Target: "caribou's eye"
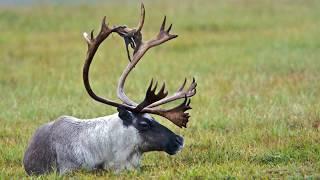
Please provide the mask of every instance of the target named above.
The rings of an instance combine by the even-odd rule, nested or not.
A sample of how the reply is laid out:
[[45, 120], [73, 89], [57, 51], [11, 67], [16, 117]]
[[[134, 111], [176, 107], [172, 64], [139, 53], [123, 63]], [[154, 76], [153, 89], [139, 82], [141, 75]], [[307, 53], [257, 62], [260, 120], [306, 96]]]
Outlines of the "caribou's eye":
[[142, 130], [146, 130], [150, 128], [150, 124], [149, 123], [145, 121], [141, 121], [140, 123], [139, 121], [139, 125]]

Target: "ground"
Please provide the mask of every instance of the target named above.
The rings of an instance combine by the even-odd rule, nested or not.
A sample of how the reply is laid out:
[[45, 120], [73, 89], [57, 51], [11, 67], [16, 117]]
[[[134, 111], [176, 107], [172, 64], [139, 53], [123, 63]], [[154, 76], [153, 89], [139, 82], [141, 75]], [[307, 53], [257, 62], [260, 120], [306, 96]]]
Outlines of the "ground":
[[[81, 171], [66, 175], [67, 177], [90, 178], [148, 179], [237, 178], [255, 177], [284, 178], [320, 178], [320, 172], [320, 1], [312, 0], [284, 0], [276, 1], [232, 0], [166, 1], [145, 1], [146, 17], [144, 39], [150, 39], [157, 33], [164, 14], [173, 26], [172, 32], [179, 34], [177, 39], [150, 50], [143, 58], [129, 78], [126, 87], [129, 96], [138, 101], [142, 99], [148, 83], [152, 78], [167, 82], [169, 89], [172, 93], [186, 77], [190, 79], [194, 76], [198, 82], [197, 94], [192, 100], [191, 118], [187, 129], [180, 129], [164, 119], [157, 117], [160, 122], [185, 138], [186, 145], [182, 152], [174, 156], [156, 152], [146, 154], [143, 159], [141, 168], [137, 171], [114, 174], [110, 172], [89, 172]], [[27, 177], [22, 165], [23, 155], [29, 140], [37, 127], [62, 115], [70, 115], [82, 118], [89, 118], [107, 115], [116, 112], [115, 108], [108, 107], [90, 99], [82, 84], [81, 73], [87, 46], [81, 35], [84, 31], [88, 32], [94, 29], [98, 32], [101, 19], [105, 15], [110, 24], [125, 24], [136, 27], [139, 15], [140, 1], [114, 1], [60, 5], [56, 3], [45, 3], [22, 6], [4, 6], [0, 7], [0, 152], [0, 179]], [[123, 41], [113, 34], [99, 50], [93, 63], [91, 74], [93, 87], [100, 95], [116, 99], [116, 82], [127, 62]], [[40, 177], [44, 179], [64, 178], [54, 173]]]

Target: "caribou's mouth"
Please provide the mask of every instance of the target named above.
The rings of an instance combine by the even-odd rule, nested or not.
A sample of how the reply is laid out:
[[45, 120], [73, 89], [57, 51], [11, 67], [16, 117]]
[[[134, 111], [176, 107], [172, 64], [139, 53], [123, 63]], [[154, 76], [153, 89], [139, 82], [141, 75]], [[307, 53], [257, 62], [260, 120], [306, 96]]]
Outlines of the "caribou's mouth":
[[183, 150], [183, 146], [179, 146], [176, 150], [172, 151], [166, 151], [166, 153], [168, 153], [170, 155], [174, 155], [178, 153], [182, 148]]
[[182, 148], [183, 150], [184, 144], [184, 139], [180, 136], [176, 136], [172, 143], [170, 143], [167, 147], [166, 151], [164, 151], [170, 155], [174, 155], [178, 153]]

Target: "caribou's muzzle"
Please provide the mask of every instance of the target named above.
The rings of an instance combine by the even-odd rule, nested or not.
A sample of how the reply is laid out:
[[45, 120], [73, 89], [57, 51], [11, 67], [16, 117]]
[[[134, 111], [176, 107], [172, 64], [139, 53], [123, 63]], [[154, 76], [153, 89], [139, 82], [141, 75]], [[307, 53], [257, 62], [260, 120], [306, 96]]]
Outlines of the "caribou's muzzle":
[[182, 137], [178, 135], [177, 134], [167, 146], [166, 150], [164, 151], [166, 152], [170, 155], [174, 155], [180, 151], [184, 146], [184, 141], [183, 137]]

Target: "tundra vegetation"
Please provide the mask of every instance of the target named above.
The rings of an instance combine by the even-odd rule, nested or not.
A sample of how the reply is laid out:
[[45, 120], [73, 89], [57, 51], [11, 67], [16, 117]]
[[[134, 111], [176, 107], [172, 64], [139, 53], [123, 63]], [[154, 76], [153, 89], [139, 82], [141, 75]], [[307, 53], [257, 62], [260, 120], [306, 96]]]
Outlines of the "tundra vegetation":
[[[106, 171], [87, 172], [79, 171], [61, 177], [54, 173], [38, 177], [45, 179], [52, 179], [68, 177], [91, 178], [180, 178], [201, 178], [218, 177], [222, 178], [267, 177], [315, 177], [320, 177], [320, 30], [320, 2], [315, 0], [304, 1], [300, 0], [266, 1], [240, 0], [224, 1], [220, 0], [182, 1], [145, 1], [147, 15], [143, 31], [147, 40], [157, 33], [164, 12], [169, 18], [167, 23], [174, 23], [174, 32], [180, 36], [164, 46], [157, 47], [144, 56], [143, 60], [129, 78], [126, 87], [127, 95], [137, 101], [144, 99], [144, 93], [152, 76], [156, 79], [166, 80], [169, 93], [175, 91], [182, 78], [195, 76], [199, 84], [197, 88], [198, 94], [192, 100], [191, 118], [187, 129], [181, 129], [166, 120], [156, 117], [161, 123], [185, 138], [185, 147], [180, 153], [170, 158], [166, 153], [147, 153], [143, 158], [140, 170], [116, 174]], [[102, 105], [89, 98], [83, 86], [81, 76], [83, 63], [87, 46], [81, 35], [89, 28], [99, 29], [99, 20], [106, 15], [111, 25], [125, 23], [130, 26], [136, 26], [140, 2], [118, 1], [109, 1], [104, 3], [59, 5], [55, 4], [36, 4], [24, 6], [0, 6], [0, 13], [0, 140], [0, 179], [21, 178], [27, 175], [22, 166], [23, 155], [30, 138], [37, 127], [64, 114], [84, 119], [112, 114], [117, 110]], [[122, 40], [112, 36], [100, 47], [91, 68], [92, 84], [99, 94], [116, 99], [115, 89], [119, 75], [128, 62]]]

